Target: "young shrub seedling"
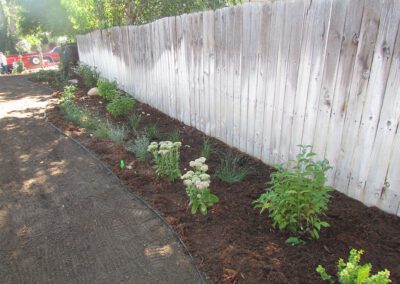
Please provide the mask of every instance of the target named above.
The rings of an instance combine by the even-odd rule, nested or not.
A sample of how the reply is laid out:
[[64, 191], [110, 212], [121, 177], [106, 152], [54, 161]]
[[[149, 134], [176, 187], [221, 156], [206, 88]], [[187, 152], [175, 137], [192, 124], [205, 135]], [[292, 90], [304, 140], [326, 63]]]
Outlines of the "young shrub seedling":
[[[371, 273], [372, 265], [369, 263], [362, 265], [359, 264], [363, 250], [358, 251], [354, 249], [351, 249], [347, 264], [343, 259], [339, 259], [338, 264], [338, 268], [337, 277], [340, 284], [384, 284], [391, 283], [390, 276], [390, 271], [386, 269], [377, 273], [377, 274], [371, 276], [370, 273]], [[328, 283], [334, 284], [335, 282], [332, 276], [327, 273], [324, 267], [318, 264], [316, 271], [321, 275], [322, 280], [330, 282]]]
[[119, 92], [117, 88], [117, 84], [115, 81], [111, 82], [105, 79], [102, 79], [97, 82], [97, 85], [99, 93], [100, 96], [109, 101], [112, 101], [118, 94], [119, 96]]
[[124, 96], [120, 95], [118, 95], [113, 98], [112, 102], [107, 105], [106, 108], [114, 117], [121, 116], [128, 114], [133, 108], [135, 104], [135, 100], [129, 97]]
[[221, 159], [221, 163], [216, 170], [216, 176], [222, 180], [228, 183], [233, 183], [242, 181], [251, 171], [251, 168], [245, 165], [241, 165], [242, 156], [235, 155], [231, 152], [225, 154]]
[[96, 137], [101, 138], [107, 138], [109, 135], [109, 130], [107, 126], [104, 124], [102, 124], [98, 126], [94, 134]]
[[189, 204], [191, 207], [191, 213], [194, 214], [199, 210], [202, 215], [206, 215], [208, 207], [210, 207], [219, 201], [219, 199], [216, 195], [212, 194], [209, 187], [210, 185], [210, 176], [206, 173], [208, 170], [208, 166], [205, 164], [206, 158], [202, 157], [190, 162], [190, 167], [193, 168], [193, 171], [189, 171], [181, 177], [185, 186], [186, 186], [186, 191], [190, 199]]
[[180, 152], [181, 142], [162, 141], [159, 143], [153, 142], [148, 146], [148, 150], [152, 155], [155, 162], [155, 166], [157, 175], [165, 178], [172, 181], [181, 176], [180, 167]]
[[278, 227], [281, 230], [288, 230], [294, 235], [286, 240], [288, 243], [295, 244], [304, 243], [302, 239], [306, 234], [315, 239], [319, 238], [319, 232], [321, 228], [329, 227], [328, 223], [320, 219], [320, 216], [325, 214], [330, 196], [331, 187], [325, 186], [327, 179], [325, 174], [330, 168], [328, 160], [314, 161], [313, 158], [316, 154], [311, 151], [311, 146], [300, 146], [301, 151], [297, 156], [297, 161], [291, 161], [292, 167], [288, 169], [280, 165], [276, 166], [277, 171], [271, 174], [271, 181], [267, 183], [269, 187], [266, 192], [259, 197], [255, 202], [257, 208], [260, 208], [262, 212], [267, 209], [273, 221], [273, 225]]
[[209, 142], [209, 138], [205, 138], [203, 141], [203, 146], [200, 154], [201, 154], [202, 157], [209, 158], [213, 151], [213, 147], [210, 141]]
[[140, 135], [134, 142], [127, 143], [129, 144], [126, 147], [126, 149], [134, 154], [138, 160], [142, 161], [146, 161], [147, 160], [149, 156], [148, 147], [150, 145], [150, 141], [148, 137], [144, 135]]
[[138, 129], [140, 124], [141, 119], [141, 115], [139, 113], [139, 115], [135, 113], [133, 114], [129, 117], [129, 124], [133, 131], [136, 132], [137, 132]]
[[157, 124], [153, 124], [148, 126], [147, 126], [144, 130], [145, 135], [151, 140], [158, 138], [160, 135], [159, 136], [159, 131], [157, 127]]
[[63, 93], [61, 95], [60, 99], [60, 103], [61, 105], [65, 103], [66, 102], [73, 102], [75, 98], [75, 95], [76, 87], [71, 85], [69, 86], [65, 86], [64, 89]]

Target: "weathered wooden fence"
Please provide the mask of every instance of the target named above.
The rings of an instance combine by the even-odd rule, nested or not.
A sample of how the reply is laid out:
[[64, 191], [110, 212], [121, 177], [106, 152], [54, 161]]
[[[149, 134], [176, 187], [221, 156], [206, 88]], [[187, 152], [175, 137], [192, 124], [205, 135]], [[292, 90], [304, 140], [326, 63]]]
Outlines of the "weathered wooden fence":
[[316, 152], [328, 159], [334, 168], [330, 174], [330, 183], [338, 190], [369, 205], [375, 205], [386, 211], [400, 216], [400, 132], [399, 127], [400, 105], [400, 0], [280, 0], [262, 4], [247, 4], [237, 7], [161, 19], [152, 23], [140, 26], [116, 27], [78, 36], [79, 55], [82, 61], [97, 68], [103, 76], [111, 80], [115, 79], [123, 90], [169, 115], [197, 128], [270, 164], [286, 161], [295, 157], [298, 143], [313, 145]]

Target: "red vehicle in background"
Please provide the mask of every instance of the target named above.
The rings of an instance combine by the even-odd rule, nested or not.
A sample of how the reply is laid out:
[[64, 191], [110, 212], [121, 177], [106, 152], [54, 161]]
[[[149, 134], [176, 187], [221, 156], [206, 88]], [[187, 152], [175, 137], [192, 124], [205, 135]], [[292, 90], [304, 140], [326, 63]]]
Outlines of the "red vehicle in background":
[[[51, 51], [43, 53], [43, 63], [44, 67], [48, 67], [53, 66], [59, 63], [60, 61], [60, 53], [61, 49], [60, 47], [56, 47], [51, 50]], [[35, 52], [37, 53], [24, 54], [20, 55], [22, 56], [22, 60], [26, 69], [30, 70], [38, 68], [40, 68], [40, 62], [39, 53]], [[7, 61], [8, 67], [10, 71], [15, 67], [19, 59], [19, 54], [14, 54], [16, 55], [8, 55], [7, 57]]]

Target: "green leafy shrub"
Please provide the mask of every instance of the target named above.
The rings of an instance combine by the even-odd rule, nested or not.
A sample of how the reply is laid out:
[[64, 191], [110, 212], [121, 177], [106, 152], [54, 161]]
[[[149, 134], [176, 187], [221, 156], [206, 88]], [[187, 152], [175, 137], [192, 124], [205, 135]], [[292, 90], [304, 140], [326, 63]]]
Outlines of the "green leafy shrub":
[[137, 131], [139, 127], [141, 119], [141, 115], [135, 114], [136, 113], [132, 114], [129, 118], [129, 124], [134, 131]]
[[202, 215], [206, 215], [208, 207], [210, 207], [219, 201], [219, 199], [216, 195], [212, 194], [209, 187], [211, 182], [210, 177], [206, 172], [208, 171], [208, 166], [205, 164], [206, 158], [202, 157], [190, 162], [190, 167], [192, 167], [194, 171], [189, 171], [181, 177], [185, 186], [186, 186], [186, 191], [190, 199], [189, 204], [191, 207], [191, 213], [194, 214], [199, 210]]
[[148, 147], [150, 145], [150, 141], [148, 137], [144, 135], [142, 135], [135, 139], [134, 142], [129, 143], [126, 147], [126, 149], [134, 154], [138, 160], [142, 161], [146, 161], [147, 160], [149, 156]]
[[120, 95], [118, 95], [113, 98], [112, 102], [107, 105], [106, 108], [114, 117], [125, 115], [134, 108], [135, 102], [132, 98]]
[[145, 135], [151, 140], [158, 138], [160, 136], [159, 131], [157, 127], [157, 124], [154, 124], [147, 126], [144, 130]]
[[117, 126], [110, 124], [108, 128], [108, 137], [113, 141], [116, 143], [120, 144], [124, 144], [123, 143], [127, 136], [127, 130], [125, 126]]
[[294, 235], [287, 240], [288, 243], [297, 244], [302, 242], [301, 237], [308, 235], [313, 238], [319, 238], [319, 232], [322, 227], [329, 227], [328, 223], [320, 219], [320, 216], [324, 214], [327, 210], [327, 206], [330, 196], [331, 187], [325, 186], [327, 179], [325, 175], [330, 168], [328, 160], [314, 161], [313, 158], [316, 154], [312, 152], [310, 146], [300, 146], [301, 151], [297, 156], [297, 161], [291, 161], [292, 167], [287, 169], [280, 165], [276, 166], [277, 171], [271, 175], [271, 181], [267, 183], [269, 187], [266, 192], [259, 197], [255, 202], [257, 208], [260, 208], [262, 212], [267, 209], [269, 210], [269, 216], [272, 218], [274, 226], [278, 226], [279, 230], [288, 230]]
[[242, 156], [235, 155], [231, 152], [230, 152], [222, 156], [220, 165], [216, 170], [216, 176], [220, 179], [228, 183], [233, 183], [242, 181], [251, 171], [251, 168], [245, 165], [241, 165], [242, 161]]
[[203, 141], [203, 145], [202, 148], [201, 153], [200, 153], [202, 157], [208, 158], [210, 157], [212, 152], [213, 152], [213, 147], [210, 141], [209, 142], [209, 138], [205, 138]]
[[[390, 278], [390, 272], [386, 269], [381, 271], [374, 275], [370, 275], [372, 267], [370, 263], [362, 265], [359, 264], [363, 250], [358, 251], [354, 249], [351, 249], [347, 264], [343, 259], [339, 259], [338, 264], [338, 271], [337, 276], [340, 284], [386, 284], [391, 282]], [[335, 283], [333, 277], [329, 275], [321, 265], [318, 265], [316, 271], [320, 274], [322, 279], [331, 283], [331, 284]]]
[[102, 79], [97, 82], [98, 91], [100, 96], [107, 100], [111, 101], [118, 95], [120, 95], [118, 90], [117, 88], [117, 84], [115, 81], [111, 82], [107, 80], [103, 79]]
[[174, 142], [179, 142], [180, 140], [180, 136], [179, 131], [175, 129], [175, 130], [169, 133], [168, 136], [168, 140]]
[[159, 143], [153, 142], [148, 146], [148, 150], [152, 155], [155, 162], [155, 166], [157, 175], [164, 177], [171, 181], [172, 181], [181, 176], [180, 167], [180, 152], [181, 142], [162, 141]]
[[88, 88], [92, 88], [92, 87], [96, 86], [97, 82], [99, 78], [99, 74], [96, 70], [96, 68], [92, 68], [86, 64], [80, 63], [77, 68], [76, 71], [76, 72], [78, 75], [82, 80], [84, 85]]

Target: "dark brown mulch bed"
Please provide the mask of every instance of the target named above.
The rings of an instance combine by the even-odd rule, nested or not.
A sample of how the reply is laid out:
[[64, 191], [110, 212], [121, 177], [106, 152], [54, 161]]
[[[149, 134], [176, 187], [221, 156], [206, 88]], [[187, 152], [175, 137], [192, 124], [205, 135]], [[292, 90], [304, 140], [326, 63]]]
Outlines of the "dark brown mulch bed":
[[[338, 257], [347, 258], [350, 248], [364, 249], [363, 262], [372, 262], [375, 271], [386, 268], [390, 270], [392, 282], [400, 281], [400, 218], [386, 214], [375, 208], [370, 208], [337, 192], [333, 193], [326, 219], [332, 227], [323, 230], [319, 240], [309, 241], [305, 245], [291, 246], [285, 243], [288, 235], [273, 228], [267, 214], [260, 215], [258, 210], [254, 209], [252, 203], [264, 190], [265, 182], [269, 180], [272, 169], [259, 161], [248, 157], [248, 162], [255, 170], [245, 181], [230, 185], [213, 178], [211, 189], [222, 200], [212, 208], [207, 216], [192, 215], [188, 207], [188, 199], [181, 181], [169, 182], [157, 178], [151, 167], [151, 162], [144, 163], [138, 161], [120, 145], [115, 144], [108, 140], [95, 138], [84, 130], [65, 121], [58, 107], [48, 109], [49, 120], [70, 135], [76, 137], [111, 167], [114, 172], [161, 214], [176, 231], [194, 257], [196, 264], [211, 282], [222, 283], [322, 283], [315, 269], [318, 264], [323, 264], [331, 274], [335, 274]], [[188, 167], [189, 161], [199, 157], [205, 135], [193, 128], [185, 125], [144, 104], [137, 103], [134, 111], [149, 114], [143, 116], [141, 126], [157, 123], [164, 139], [172, 131], [178, 128], [183, 145], [190, 145], [182, 148], [181, 155], [182, 168]], [[127, 123], [126, 119], [113, 120], [105, 110], [105, 101], [99, 97], [88, 97], [84, 89], [78, 92], [78, 103], [118, 123]], [[212, 174], [219, 163], [218, 155], [213, 155], [207, 163]], [[225, 152], [232, 148], [212, 138], [215, 150]], [[119, 161], [123, 160], [133, 168], [120, 170]]]

